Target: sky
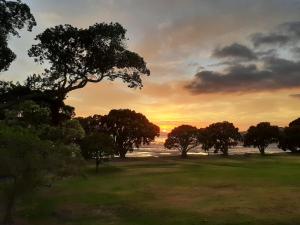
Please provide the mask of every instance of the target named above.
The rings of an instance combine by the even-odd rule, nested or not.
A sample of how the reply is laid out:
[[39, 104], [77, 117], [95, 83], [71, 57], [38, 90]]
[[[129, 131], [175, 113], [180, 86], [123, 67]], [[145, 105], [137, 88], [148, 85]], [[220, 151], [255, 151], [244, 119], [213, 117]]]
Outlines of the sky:
[[106, 114], [112, 109], [128, 108], [144, 114], [151, 121], [160, 126], [162, 130], [169, 131], [177, 125], [188, 124], [199, 127], [204, 127], [214, 122], [229, 121], [233, 123], [243, 131], [252, 125], [265, 121], [284, 127], [291, 121], [300, 117], [300, 42], [300, 0], [154, 0], [24, 0], [30, 7], [37, 21], [37, 25], [32, 32], [21, 32], [21, 38], [11, 37], [9, 43], [11, 48], [18, 55], [9, 70], [0, 74], [1, 79], [22, 81], [30, 74], [42, 72], [42, 67], [27, 56], [27, 51], [34, 42], [34, 37], [47, 28], [62, 24], [70, 24], [74, 26], [85, 28], [97, 22], [119, 22], [127, 29], [128, 49], [136, 52], [144, 58], [151, 72], [151, 76], [143, 78], [143, 89], [130, 89], [120, 81], [106, 81], [96, 84], [92, 84], [82, 89], [71, 92], [65, 103], [76, 107], [76, 116], [87, 116], [95, 114]]

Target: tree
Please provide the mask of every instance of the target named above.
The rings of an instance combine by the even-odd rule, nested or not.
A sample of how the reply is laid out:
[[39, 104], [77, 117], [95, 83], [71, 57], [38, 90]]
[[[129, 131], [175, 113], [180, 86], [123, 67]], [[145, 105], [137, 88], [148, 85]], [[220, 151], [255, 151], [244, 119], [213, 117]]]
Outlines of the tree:
[[50, 65], [42, 74], [38, 75], [34, 74], [27, 79], [27, 84], [31, 89], [50, 90], [55, 92], [55, 96], [60, 99], [64, 99], [69, 92], [84, 87], [89, 83], [96, 83], [100, 82], [104, 79], [113, 80], [119, 78], [131, 88], [136, 87], [142, 87], [141, 75], [150, 75], [150, 72], [141, 56], [126, 49], [126, 30], [118, 23], [98, 23], [86, 29], [81, 29], [68, 25], [61, 25], [46, 29], [43, 33], [39, 34], [35, 39], [39, 42], [29, 50], [29, 56], [33, 57], [36, 61], [42, 64], [46, 62]]
[[41, 106], [32, 101], [26, 101], [19, 105], [15, 105], [11, 110], [5, 110], [4, 118], [0, 123], [0, 180], [1, 190], [5, 191], [6, 200], [4, 201], [5, 211], [5, 216], [4, 220], [5, 224], [11, 224], [13, 217], [13, 211], [15, 200], [23, 195], [30, 194], [33, 188], [35, 188], [46, 183], [46, 178], [70, 175], [78, 172], [82, 163], [79, 150], [75, 143], [83, 136], [84, 132], [78, 121], [69, 121], [58, 127], [49, 126], [49, 109]]
[[215, 153], [218, 153], [220, 150], [226, 157], [228, 154], [228, 149], [233, 146], [237, 146], [237, 141], [240, 140], [240, 135], [238, 129], [231, 123], [224, 121], [226, 122], [220, 122], [212, 124], [206, 128], [208, 131], [211, 138], [212, 143], [215, 150]]
[[101, 128], [102, 121], [101, 123], [102, 117], [101, 115], [92, 115], [94, 116], [84, 117], [80, 117], [74, 118], [79, 121], [81, 125], [84, 129], [86, 133], [87, 134], [91, 134], [95, 132], [99, 132], [103, 131], [102, 126]]
[[19, 36], [18, 30], [22, 29], [26, 26], [28, 31], [32, 31], [32, 28], [37, 25], [34, 17], [31, 13], [30, 8], [19, 0], [13, 1], [0, 0], [0, 72], [7, 70], [11, 63], [16, 57], [12, 50], [8, 48], [8, 41], [9, 35]]
[[166, 139], [164, 144], [165, 148], [170, 149], [174, 149], [172, 148], [178, 149], [181, 153], [181, 157], [186, 158], [187, 156], [188, 151], [194, 148], [198, 145], [197, 137], [197, 133], [198, 129], [195, 127], [188, 125], [182, 125], [175, 128], [168, 134], [168, 138]]
[[208, 129], [206, 128], [200, 128], [197, 133], [197, 135], [198, 143], [201, 144], [201, 147], [204, 151], [209, 153], [209, 151], [213, 146], [213, 142], [212, 137]]
[[92, 133], [84, 138], [80, 143], [82, 156], [87, 160], [91, 160], [89, 159], [95, 160], [96, 168], [96, 172], [98, 172], [99, 165], [103, 160], [104, 157], [113, 156], [115, 151], [114, 147], [114, 143], [112, 138], [110, 135], [103, 133]]
[[265, 153], [265, 150], [270, 144], [278, 142], [279, 134], [279, 130], [278, 126], [273, 126], [268, 122], [261, 122], [255, 126], [251, 126], [248, 130], [244, 137], [244, 146], [252, 146], [256, 148], [257, 147], [262, 155], [266, 154]]
[[290, 151], [293, 153], [299, 153], [300, 151], [300, 118], [298, 118], [290, 123], [288, 127], [286, 127], [280, 132], [279, 143], [278, 147], [285, 151], [289, 150]]
[[22, 127], [13, 127], [0, 124], [0, 184], [4, 190], [5, 194], [4, 207], [5, 205], [4, 219], [3, 223], [9, 225], [13, 223], [13, 212], [16, 198], [22, 195], [32, 192], [32, 189], [35, 188], [44, 182], [46, 172], [49, 168], [49, 157], [53, 148], [50, 141], [41, 140], [34, 132]]
[[136, 148], [140, 148], [140, 145], [150, 144], [150, 142], [154, 141], [155, 137], [159, 135], [160, 130], [159, 127], [149, 121], [143, 114], [127, 109], [121, 109], [117, 110], [111, 110], [108, 115], [103, 116], [101, 120], [101, 129], [111, 135], [112, 135], [116, 149], [116, 154], [120, 155], [120, 158], [124, 159], [128, 151], [132, 151]]

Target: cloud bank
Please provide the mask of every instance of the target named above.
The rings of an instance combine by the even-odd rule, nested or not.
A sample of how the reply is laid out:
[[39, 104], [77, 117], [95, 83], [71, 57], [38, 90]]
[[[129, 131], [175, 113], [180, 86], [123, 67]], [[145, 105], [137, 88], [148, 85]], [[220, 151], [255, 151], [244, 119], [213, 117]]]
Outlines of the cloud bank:
[[221, 71], [212, 71], [206, 70], [198, 72], [190, 83], [186, 85], [186, 89], [195, 94], [210, 93], [227, 93], [238, 92], [242, 93], [247, 92], [267, 91], [291, 88], [296, 88], [300, 87], [300, 61], [294, 56], [299, 55], [300, 37], [300, 22], [291, 22], [278, 25], [274, 31], [267, 33], [256, 33], [251, 36], [251, 42], [252, 46], [248, 47], [245, 45], [234, 43], [230, 45], [215, 49], [212, 56], [219, 59], [223, 59], [228, 60], [222, 63], [228, 65]]

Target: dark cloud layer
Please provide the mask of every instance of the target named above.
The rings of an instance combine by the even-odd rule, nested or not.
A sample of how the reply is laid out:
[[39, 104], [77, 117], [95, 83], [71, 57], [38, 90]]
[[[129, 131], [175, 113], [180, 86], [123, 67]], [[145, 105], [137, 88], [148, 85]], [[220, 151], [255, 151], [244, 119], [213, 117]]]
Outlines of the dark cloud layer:
[[217, 58], [235, 58], [240, 59], [238, 58], [252, 60], [257, 58], [255, 54], [251, 49], [246, 46], [236, 43], [233, 44], [222, 48], [218, 48], [213, 52], [213, 56]]
[[289, 95], [294, 98], [299, 98], [300, 100], [300, 94], [291, 94], [293, 95]]
[[258, 47], [266, 45], [272, 46], [282, 46], [290, 44], [293, 45], [299, 42], [300, 34], [300, 21], [295, 21], [297, 22], [290, 22], [281, 24], [277, 26], [275, 30], [269, 33], [256, 33], [250, 36], [255, 47]]
[[[230, 64], [222, 71], [202, 71], [197, 73], [194, 78], [186, 87], [190, 91], [195, 94], [208, 93], [224, 93], [238, 92], [242, 93], [258, 91], [266, 91], [290, 88], [296, 88], [300, 87], [300, 61], [292, 57], [296, 55], [292, 53], [298, 49], [298, 39], [300, 36], [300, 22], [292, 22], [283, 24], [277, 27], [278, 31], [285, 31], [286, 35], [279, 35], [279, 33], [269, 33], [265, 34], [259, 33], [252, 35], [252, 40], [255, 47], [252, 49], [246, 46], [238, 44], [233, 44], [214, 51], [213, 56], [220, 58], [232, 58], [253, 60], [252, 63], [237, 60]], [[278, 50], [290, 50], [289, 54], [284, 53], [281, 57], [277, 55], [278, 44], [282, 45], [286, 48]], [[266, 51], [262, 51], [259, 47], [262, 45], [274, 46]]]

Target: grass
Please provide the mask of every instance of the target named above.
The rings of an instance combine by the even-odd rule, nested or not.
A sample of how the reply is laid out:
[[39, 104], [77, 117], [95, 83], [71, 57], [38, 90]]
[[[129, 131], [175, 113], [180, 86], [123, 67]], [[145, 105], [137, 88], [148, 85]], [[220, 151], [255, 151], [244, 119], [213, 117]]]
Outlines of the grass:
[[40, 190], [30, 199], [26, 199], [18, 204], [17, 216], [20, 224], [42, 225], [111, 225], [178, 225], [225, 224], [248, 225], [252, 224], [267, 225], [292, 225], [299, 224], [300, 218], [300, 156], [282, 155], [278, 156], [250, 156], [246, 157], [236, 156], [225, 158], [212, 156], [206, 157], [191, 158], [184, 160], [177, 158], [171, 158], [128, 160], [124, 162], [111, 162], [102, 166], [99, 173], [95, 175], [93, 166], [87, 169], [87, 176], [67, 179], [55, 184], [52, 188]]

